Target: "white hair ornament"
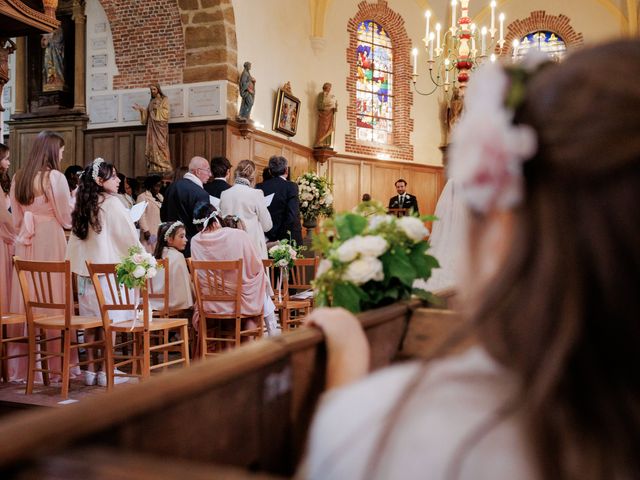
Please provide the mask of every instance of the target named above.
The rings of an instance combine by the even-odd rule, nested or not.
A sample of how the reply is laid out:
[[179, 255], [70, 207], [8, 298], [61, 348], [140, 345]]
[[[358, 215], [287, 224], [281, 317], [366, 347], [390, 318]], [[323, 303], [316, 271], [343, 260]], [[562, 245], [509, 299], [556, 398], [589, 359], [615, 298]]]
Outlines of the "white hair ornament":
[[106, 163], [104, 159], [100, 157], [94, 159], [92, 166], [92, 177], [94, 181], [94, 182], [98, 183], [99, 174], [99, 170], [100, 166], [102, 163]]

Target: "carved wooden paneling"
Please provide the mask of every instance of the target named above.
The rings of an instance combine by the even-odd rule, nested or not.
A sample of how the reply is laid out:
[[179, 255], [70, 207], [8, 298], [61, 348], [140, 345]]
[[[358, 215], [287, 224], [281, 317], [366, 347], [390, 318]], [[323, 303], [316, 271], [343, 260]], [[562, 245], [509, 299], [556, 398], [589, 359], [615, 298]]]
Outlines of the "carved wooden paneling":
[[351, 163], [335, 162], [333, 165], [332, 177], [334, 184], [335, 210], [339, 212], [349, 210], [357, 204], [361, 197], [360, 188], [360, 163]]
[[207, 154], [206, 143], [206, 131], [203, 129], [196, 129], [192, 130], [187, 130], [182, 132], [181, 137], [181, 158], [185, 165], [187, 165], [192, 157], [197, 156], [204, 156]]

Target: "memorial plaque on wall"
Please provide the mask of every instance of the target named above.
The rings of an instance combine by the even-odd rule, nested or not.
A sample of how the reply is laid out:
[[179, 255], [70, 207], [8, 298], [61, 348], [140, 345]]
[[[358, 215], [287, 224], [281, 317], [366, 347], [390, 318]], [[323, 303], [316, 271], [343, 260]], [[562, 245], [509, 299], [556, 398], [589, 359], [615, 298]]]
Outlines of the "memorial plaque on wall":
[[105, 95], [103, 96], [90, 96], [88, 104], [89, 110], [90, 122], [95, 124], [100, 123], [110, 123], [117, 122], [118, 110], [118, 95]]
[[102, 33], [106, 32], [106, 24], [105, 22], [95, 23], [94, 32], [97, 33]]
[[193, 87], [189, 88], [189, 117], [210, 116], [220, 115], [221, 110], [220, 89], [220, 85], [207, 85], [209, 86]]
[[106, 73], [91, 74], [91, 91], [104, 91], [108, 90], [108, 74]]
[[95, 55], [91, 55], [91, 67], [96, 68], [103, 67], [107, 67], [107, 65], [108, 59], [107, 54], [99, 54]]
[[132, 108], [135, 103], [137, 103], [146, 109], [151, 99], [149, 91], [137, 92], [125, 93], [121, 95], [122, 109], [121, 120], [126, 122], [129, 121], [140, 121], [140, 113]]
[[164, 92], [169, 100], [170, 108], [170, 118], [182, 118], [185, 116], [184, 107], [184, 92], [182, 88], [176, 89], [171, 89]]
[[11, 103], [11, 93], [12, 87], [8, 85], [4, 86], [2, 102], [4, 105]]
[[92, 48], [95, 50], [103, 50], [107, 48], [107, 38], [105, 37], [99, 37], [101, 38], [96, 38], [92, 39]]

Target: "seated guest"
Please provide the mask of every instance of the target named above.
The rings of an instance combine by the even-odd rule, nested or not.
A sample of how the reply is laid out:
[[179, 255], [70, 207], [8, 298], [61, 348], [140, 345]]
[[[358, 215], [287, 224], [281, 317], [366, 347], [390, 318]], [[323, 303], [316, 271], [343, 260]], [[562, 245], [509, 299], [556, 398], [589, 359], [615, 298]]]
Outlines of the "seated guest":
[[268, 209], [273, 226], [266, 234], [269, 242], [292, 238], [298, 245], [302, 245], [302, 238], [299, 208], [298, 185], [286, 179], [289, 172], [287, 159], [281, 156], [272, 156], [269, 160], [269, 170], [274, 177], [255, 186], [264, 192], [264, 197], [274, 193], [274, 197]]
[[163, 197], [160, 193], [162, 185], [162, 177], [155, 175], [151, 175], [145, 178], [144, 185], [145, 191], [138, 195], [136, 203], [147, 202], [147, 206], [139, 221], [141, 241], [147, 252], [152, 253], [154, 252], [157, 239], [157, 230], [161, 222], [160, 217], [160, 211], [163, 201]]
[[389, 199], [388, 208], [391, 209], [413, 209], [414, 212], [419, 215], [419, 210], [418, 203], [416, 197], [406, 192], [407, 182], [403, 179], [398, 179], [395, 184], [398, 195], [394, 196]]
[[300, 478], [509, 479], [599, 480], [640, 478], [640, 459], [637, 447], [640, 436], [640, 330], [638, 322], [640, 315], [640, 223], [635, 215], [640, 199], [640, 86], [637, 82], [623, 85], [610, 79], [631, 78], [640, 73], [640, 41], [630, 39], [578, 51], [559, 64], [519, 67], [488, 64], [472, 76], [465, 98], [465, 113], [453, 133], [450, 152], [450, 176], [461, 189], [469, 217], [464, 249], [466, 274], [461, 286], [469, 322], [449, 339], [441, 353], [473, 337], [477, 344], [460, 354], [432, 362], [408, 362], [383, 370], [347, 387], [368, 372], [369, 346], [358, 321], [344, 310], [316, 309], [312, 320], [325, 331], [328, 356], [327, 387], [338, 387], [323, 399], [311, 430], [307, 462]]
[[189, 164], [189, 170], [182, 179], [177, 180], [167, 187], [161, 209], [161, 220], [164, 222], [179, 220], [184, 224], [187, 236], [188, 243], [185, 249], [185, 257], [190, 257], [190, 248], [189, 241], [198, 231], [193, 223], [193, 215], [196, 205], [203, 202], [209, 202], [209, 194], [205, 191], [203, 186], [209, 179], [211, 175], [211, 171], [208, 163], [205, 158], [196, 156], [192, 158]]
[[[193, 295], [193, 288], [191, 279], [183, 252], [187, 243], [185, 227], [180, 221], [161, 223], [157, 232], [157, 241], [154, 253], [156, 259], [169, 259], [169, 277], [170, 281], [169, 298], [169, 309], [174, 311], [190, 309], [194, 304]], [[164, 272], [160, 271], [152, 280], [154, 292], [158, 293], [164, 291]], [[152, 299], [151, 304], [154, 309], [162, 308], [161, 301], [157, 299]]]
[[273, 225], [269, 212], [266, 206], [263, 191], [253, 188], [256, 170], [255, 165], [251, 160], [241, 160], [235, 170], [234, 175], [235, 179], [233, 187], [222, 192], [220, 203], [220, 215], [236, 215], [243, 221], [246, 231], [249, 235], [260, 258], [267, 259], [268, 255], [265, 238], [265, 232], [269, 231]]
[[[268, 335], [276, 335], [280, 333], [275, 315], [275, 306], [269, 295], [269, 281], [261, 260], [256, 251], [248, 234], [242, 230], [222, 227], [214, 206], [207, 202], [197, 205], [193, 220], [200, 232], [191, 239], [192, 259], [198, 261], [221, 261], [243, 259], [241, 305], [241, 313], [247, 315], [263, 313]], [[231, 313], [231, 307], [228, 301], [220, 304], [214, 304], [209, 307], [217, 313]]]
[[220, 199], [222, 192], [232, 187], [228, 182], [229, 180], [231, 168], [231, 164], [226, 157], [214, 157], [211, 162], [211, 175], [214, 178], [204, 185], [205, 190], [212, 196]]

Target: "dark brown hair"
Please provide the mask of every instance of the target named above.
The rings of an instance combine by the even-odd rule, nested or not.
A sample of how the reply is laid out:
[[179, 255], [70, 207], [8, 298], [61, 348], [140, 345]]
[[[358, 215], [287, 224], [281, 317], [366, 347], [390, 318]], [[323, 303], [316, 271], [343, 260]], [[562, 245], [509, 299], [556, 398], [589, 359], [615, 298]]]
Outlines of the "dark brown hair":
[[[514, 121], [532, 126], [537, 132], [539, 148], [535, 157], [525, 164], [525, 199], [514, 213], [513, 238], [500, 272], [482, 294], [482, 299], [472, 316], [468, 332], [474, 331], [492, 358], [519, 376], [520, 388], [513, 399], [464, 441], [449, 469], [449, 478], [457, 478], [462, 461], [482, 436], [510, 414], [517, 412], [540, 478], [559, 480], [597, 480], [618, 478], [640, 478], [640, 457], [636, 454], [640, 438], [640, 274], [640, 223], [634, 213], [640, 204], [640, 87], [637, 82], [614, 82], [611, 78], [633, 78], [633, 72], [640, 73], [640, 41], [618, 41], [572, 54], [563, 64], [544, 69], [530, 80]], [[399, 401], [369, 462], [368, 473], [373, 473], [401, 408], [424, 376], [424, 370], [407, 388], [403, 400]], [[473, 214], [468, 238], [476, 238], [484, 229], [484, 217]], [[449, 344], [458, 343], [463, 334]]]
[[42, 131], [37, 136], [33, 143], [30, 153], [23, 168], [16, 173], [15, 184], [15, 196], [18, 202], [23, 205], [30, 205], [33, 201], [35, 196], [34, 185], [34, 180], [39, 172], [40, 174], [40, 189], [46, 197], [46, 184], [50, 170], [59, 170], [60, 164], [60, 150], [65, 144], [62, 136], [57, 133], [50, 131]]
[[[156, 259], [163, 259], [163, 251], [168, 245], [168, 240], [165, 240], [165, 236], [170, 227], [177, 222], [173, 221], [164, 222], [159, 225], [157, 233], [157, 240], [155, 248], [153, 254]], [[184, 230], [186, 233], [185, 225], [175, 227], [168, 238], [174, 238], [178, 234], [180, 230]]]
[[[72, 231], [81, 240], [87, 239], [90, 227], [97, 233], [101, 233], [101, 226], [99, 214], [101, 205], [104, 200], [103, 195], [105, 191], [103, 187], [96, 182], [93, 178], [93, 164], [89, 164], [84, 170], [79, 179], [75, 207], [72, 213]], [[99, 166], [98, 171], [98, 177], [106, 181], [116, 175], [116, 170], [114, 165], [103, 161]]]
[[[11, 184], [11, 178], [9, 175], [8, 170], [0, 170], [0, 187], [5, 193], [9, 193]], [[4, 159], [9, 153], [9, 147], [2, 143], [0, 143], [0, 161]]]

